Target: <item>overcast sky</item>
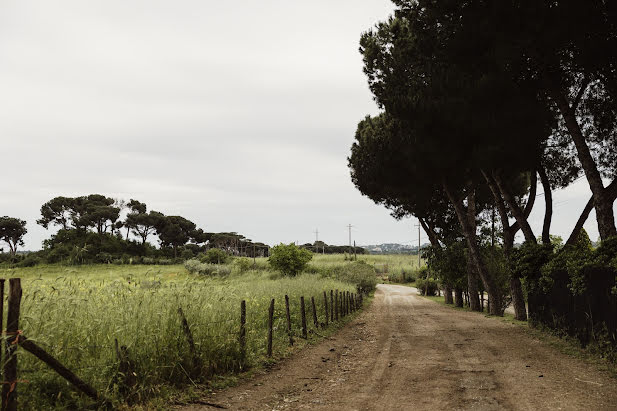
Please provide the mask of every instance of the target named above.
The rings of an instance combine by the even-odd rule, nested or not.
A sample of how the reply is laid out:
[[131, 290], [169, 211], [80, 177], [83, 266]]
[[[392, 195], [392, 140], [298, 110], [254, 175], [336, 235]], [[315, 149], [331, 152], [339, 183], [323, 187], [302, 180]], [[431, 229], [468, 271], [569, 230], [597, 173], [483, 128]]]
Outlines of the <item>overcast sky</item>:
[[[347, 244], [347, 224], [353, 224], [353, 238], [360, 244], [418, 241], [413, 220], [394, 221], [385, 208], [375, 205], [356, 190], [350, 180], [347, 158], [358, 120], [377, 111], [364, 78], [358, 44], [360, 34], [390, 14], [394, 6], [387, 0], [239, 1], [87, 1], [5, 0], [0, 6], [0, 133], [2, 152], [0, 214], [28, 220], [27, 249], [38, 249], [50, 233], [35, 224], [41, 204], [58, 195], [74, 196], [98, 193], [127, 200], [133, 198], [164, 214], [185, 216], [207, 231], [237, 231], [254, 240], [274, 244], [281, 242], [313, 242], [318, 228], [320, 239], [332, 244]], [[556, 194], [554, 233], [567, 236], [590, 194], [584, 179], [573, 187]], [[535, 227], [540, 227], [544, 210], [540, 200], [531, 218]], [[585, 226], [595, 240], [597, 230], [593, 214]]]

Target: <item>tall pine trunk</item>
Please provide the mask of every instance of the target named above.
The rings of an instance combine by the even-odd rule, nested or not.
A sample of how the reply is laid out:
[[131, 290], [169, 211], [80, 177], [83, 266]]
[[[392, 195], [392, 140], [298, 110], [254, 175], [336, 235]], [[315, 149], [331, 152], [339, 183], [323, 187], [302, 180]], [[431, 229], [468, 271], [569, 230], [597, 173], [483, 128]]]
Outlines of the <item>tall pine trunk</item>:
[[455, 306], [458, 307], [463, 307], [463, 292], [462, 288], [458, 287], [456, 287], [455, 290], [454, 295], [455, 293]]
[[602, 240], [617, 235], [617, 228], [615, 224], [615, 218], [613, 210], [613, 204], [615, 199], [603, 185], [601, 175], [593, 158], [575, 114], [575, 112], [561, 91], [556, 88], [551, 88], [551, 95], [557, 106], [564, 120], [569, 133], [573, 141], [577, 151], [577, 155], [592, 193], [599, 233]]
[[474, 268], [473, 261], [472, 263], [471, 259], [469, 255], [467, 258], [467, 269], [468, 289], [469, 301], [471, 310], [480, 312], [482, 311], [482, 307], [480, 302], [478, 286], [478, 277], [477, 273]]
[[[483, 261], [477, 238], [475, 224], [471, 224], [469, 220], [462, 200], [457, 197], [450, 186], [444, 180], [443, 186], [446, 193], [455, 210], [458, 219], [467, 243], [472, 261], [479, 275], [483, 282], [491, 300], [490, 309], [489, 313], [493, 315], [503, 316], [501, 291], [497, 284], [495, 279], [488, 270]], [[472, 193], [467, 193], [471, 196], [475, 195]]]
[[445, 303], [448, 304], [453, 304], [453, 300], [452, 289], [450, 286], [445, 286], [444, 289], [444, 293]]

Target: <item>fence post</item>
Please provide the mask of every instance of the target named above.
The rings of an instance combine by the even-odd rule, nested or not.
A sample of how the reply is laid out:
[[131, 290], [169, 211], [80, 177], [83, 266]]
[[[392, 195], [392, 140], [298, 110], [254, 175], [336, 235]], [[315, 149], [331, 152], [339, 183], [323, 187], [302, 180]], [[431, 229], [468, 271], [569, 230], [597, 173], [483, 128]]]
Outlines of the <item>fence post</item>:
[[241, 304], [240, 323], [239, 342], [241, 353], [242, 358], [245, 359], [246, 349], [246, 301], [242, 299]]
[[198, 373], [201, 367], [201, 361], [197, 355], [194, 341], [193, 336], [186, 318], [181, 307], [178, 307], [178, 313], [182, 322], [182, 326], [187, 342], [189, 346], [189, 350], [191, 355], [193, 368], [192, 372], [195, 376]]
[[319, 324], [318, 323], [316, 307], [314, 298], [315, 297], [311, 296], [311, 300], [312, 308], [313, 319], [314, 325], [316, 329], [319, 328]]
[[324, 300], [325, 318], [325, 326], [328, 326], [329, 322], [329, 316], [328, 303], [327, 294], [325, 290], [323, 293]]
[[303, 296], [300, 297], [301, 305], [301, 311], [302, 331], [302, 336], [305, 340], [306, 339], [308, 338], [306, 322], [305, 304]]
[[289, 304], [289, 299], [288, 295], [285, 295], [285, 303], [286, 313], [287, 327], [287, 331], [289, 338], [289, 346], [293, 346], [294, 342], [291, 327], [290, 309]]
[[[3, 327], [4, 309], [4, 295], [5, 279], [0, 279], [0, 333], [1, 335], [4, 329]], [[4, 351], [3, 347], [0, 347], [0, 364], [4, 363], [3, 362], [2, 360], [3, 358], [3, 351]]]
[[268, 316], [268, 331], [267, 352], [267, 356], [270, 357], [272, 356], [272, 350], [273, 328], [273, 322], [274, 306], [275, 300], [271, 299]]
[[22, 294], [21, 283], [19, 278], [13, 278], [9, 280], [9, 290], [6, 341], [6, 360], [4, 368], [4, 383], [2, 387], [2, 410], [13, 411], [17, 411], [17, 356], [16, 351], [17, 347], [16, 340], [18, 341], [19, 318], [20, 314], [20, 305]]
[[331, 322], [334, 322], [334, 313], [335, 309], [334, 294], [333, 290], [330, 290], [330, 318]]
[[339, 319], [339, 291], [337, 290], [335, 290], [334, 297], [335, 295], [334, 306], [334, 310], [335, 320], [338, 321]]

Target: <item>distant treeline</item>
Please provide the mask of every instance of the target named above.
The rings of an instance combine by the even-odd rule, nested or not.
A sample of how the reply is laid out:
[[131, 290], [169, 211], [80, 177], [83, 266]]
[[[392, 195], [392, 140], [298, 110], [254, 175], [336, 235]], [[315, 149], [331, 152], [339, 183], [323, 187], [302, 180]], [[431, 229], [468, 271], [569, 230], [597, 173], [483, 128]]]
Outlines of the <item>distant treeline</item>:
[[[268, 256], [269, 245], [259, 242], [255, 242], [235, 232], [211, 233], [197, 227], [195, 223], [182, 216], [169, 216], [157, 211], [148, 210], [146, 204], [132, 199], [127, 202], [98, 194], [76, 197], [55, 197], [41, 206], [41, 218], [36, 222], [46, 228], [57, 226], [59, 231], [43, 242], [43, 250], [25, 254], [17, 253], [17, 245], [23, 245], [23, 237], [26, 233], [26, 221], [9, 217], [0, 217], [0, 238], [10, 246], [9, 253], [0, 253], [0, 263], [9, 263], [21, 266], [31, 266], [40, 263], [61, 263], [76, 264], [99, 263], [170, 263], [192, 258], [211, 248], [221, 249], [231, 255], [246, 256]], [[147, 239], [158, 238], [159, 247], [154, 246]]]
[[307, 249], [316, 253], [329, 254], [342, 254], [346, 253], [353, 254], [368, 254], [367, 250], [361, 247], [339, 246], [329, 245], [321, 241], [317, 241], [314, 243], [305, 243], [299, 247]]

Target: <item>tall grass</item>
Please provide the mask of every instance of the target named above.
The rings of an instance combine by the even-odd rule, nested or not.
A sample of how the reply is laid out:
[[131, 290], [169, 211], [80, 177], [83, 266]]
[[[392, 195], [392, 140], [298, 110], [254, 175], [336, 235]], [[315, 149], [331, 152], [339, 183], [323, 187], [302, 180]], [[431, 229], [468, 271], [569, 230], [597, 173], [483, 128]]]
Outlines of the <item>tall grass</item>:
[[[312, 295], [318, 303], [319, 317], [323, 321], [323, 291], [333, 289], [353, 291], [355, 286], [321, 276], [304, 274], [291, 278], [280, 278], [266, 270], [252, 270], [242, 274], [234, 270], [226, 279], [188, 275], [182, 266], [115, 266], [99, 265], [82, 267], [43, 266], [26, 269], [0, 271], [1, 278], [22, 277], [23, 294], [20, 327], [26, 336], [40, 345], [102, 394], [118, 403], [128, 400], [139, 402], [155, 396], [164, 396], [168, 391], [204, 381], [213, 376], [245, 369], [262, 361], [266, 350], [266, 327], [268, 307], [271, 298], [275, 298], [274, 344], [275, 356], [286, 352], [288, 338], [285, 325], [284, 294], [290, 296], [293, 330], [300, 329], [300, 296], [304, 296], [309, 303]], [[20, 407], [24, 409], [76, 409], [90, 406], [92, 402], [68, 386], [64, 380], [27, 352], [19, 350], [19, 378], [29, 382], [18, 385]], [[123, 391], [125, 377], [119, 374], [115, 343], [116, 338], [120, 346], [126, 346], [135, 383], [128, 398]], [[194, 337], [199, 368], [195, 370], [195, 363], [182, 330], [178, 307], [183, 310]], [[247, 320], [246, 355], [242, 354], [238, 343], [240, 303], [246, 299]]]
[[[369, 254], [367, 255], [357, 255], [357, 261], [363, 261], [375, 268], [376, 273], [385, 277], [390, 276], [395, 278], [402, 277], [403, 271], [407, 274], [418, 271], [418, 259], [417, 255], [400, 254], [388, 255], [375, 255]], [[309, 263], [309, 267], [316, 271], [327, 271], [334, 268], [351, 262], [350, 255], [336, 254], [314, 254], [312, 261]], [[425, 266], [426, 262], [421, 259], [420, 266]]]

